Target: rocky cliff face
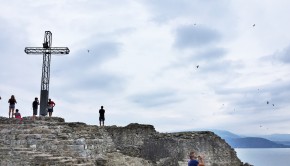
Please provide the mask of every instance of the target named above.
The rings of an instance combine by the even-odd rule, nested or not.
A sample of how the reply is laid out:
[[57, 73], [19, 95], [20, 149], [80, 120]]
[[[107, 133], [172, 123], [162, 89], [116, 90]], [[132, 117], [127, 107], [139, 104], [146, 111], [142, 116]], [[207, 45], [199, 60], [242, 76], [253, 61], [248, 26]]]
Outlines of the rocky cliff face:
[[155, 131], [154, 127], [150, 125], [130, 124], [125, 127], [110, 126], [100, 127], [83, 123], [65, 123], [64, 119], [55, 117], [51, 118], [45, 117], [40, 117], [34, 122], [25, 116], [21, 124], [18, 119], [11, 119], [0, 117], [0, 166], [16, 166], [14, 165], [24, 166], [33, 165], [46, 166], [70, 165], [79, 166], [142, 166], [187, 166], [188, 154], [192, 150], [205, 155], [205, 161], [207, 166], [239, 166], [243, 163], [237, 158], [236, 153], [225, 141], [213, 133], [208, 131], [200, 132], [162, 133]]

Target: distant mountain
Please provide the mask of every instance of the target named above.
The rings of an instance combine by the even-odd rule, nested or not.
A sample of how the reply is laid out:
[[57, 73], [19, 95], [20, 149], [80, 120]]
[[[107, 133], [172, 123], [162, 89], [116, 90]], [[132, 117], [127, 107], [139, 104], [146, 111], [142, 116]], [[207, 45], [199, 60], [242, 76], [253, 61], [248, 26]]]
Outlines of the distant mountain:
[[290, 142], [290, 134], [273, 134], [269, 135], [266, 135], [258, 136], [272, 141], [280, 141], [278, 142], [282, 141], [286, 142]]
[[219, 136], [224, 139], [227, 138], [241, 138], [243, 137], [236, 134], [232, 133], [228, 131], [222, 130], [217, 130], [213, 129], [215, 130], [209, 130], [213, 132]]
[[273, 141], [276, 143], [290, 146], [290, 141]]
[[276, 143], [276, 142], [271, 141], [263, 138], [255, 137], [246, 137], [244, 138], [230, 138], [226, 139], [226, 142], [232, 146], [230, 147], [237, 148], [290, 148], [290, 146], [285, 145]]
[[[284, 141], [285, 140], [289, 140], [290, 140], [290, 136], [290, 135], [284, 135], [277, 134], [273, 135], [263, 136], [263, 139], [261, 135], [261, 137], [254, 137], [242, 136], [232, 133], [228, 131], [222, 130], [210, 130], [219, 136], [227, 142], [231, 147], [236, 148], [290, 148], [290, 141], [288, 142]], [[285, 142], [281, 142], [278, 140], [282, 140]], [[267, 139], [265, 138], [271, 138], [271, 140]], [[288, 138], [288, 136], [289, 136], [289, 139]]]
[[207, 129], [194, 129], [190, 131], [211, 131], [222, 138], [223, 139], [233, 148], [290, 148], [290, 134], [277, 134], [258, 136], [253, 137], [251, 136], [244, 136], [236, 134], [233, 133], [225, 130]]

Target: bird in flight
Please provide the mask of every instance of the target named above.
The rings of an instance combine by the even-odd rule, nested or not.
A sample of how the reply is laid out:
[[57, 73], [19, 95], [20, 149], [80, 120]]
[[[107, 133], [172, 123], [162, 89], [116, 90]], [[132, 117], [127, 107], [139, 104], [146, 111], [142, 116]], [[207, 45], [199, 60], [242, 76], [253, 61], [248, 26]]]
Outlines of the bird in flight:
[[88, 54], [90, 50], [87, 50]]
[[199, 65], [197, 65], [196, 68], [199, 68]]
[[255, 27], [255, 24], [253, 24], [253, 27]]
[[269, 104], [269, 101], [267, 101], [267, 104]]

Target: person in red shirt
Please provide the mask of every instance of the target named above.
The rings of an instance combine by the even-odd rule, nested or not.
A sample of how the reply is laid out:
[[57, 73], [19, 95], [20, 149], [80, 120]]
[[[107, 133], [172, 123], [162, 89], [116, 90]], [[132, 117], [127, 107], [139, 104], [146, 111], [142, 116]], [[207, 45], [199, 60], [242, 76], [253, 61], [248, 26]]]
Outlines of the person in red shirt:
[[22, 121], [22, 119], [21, 114], [20, 114], [18, 109], [16, 109], [16, 113], [14, 113], [15, 117], [15, 118], [20, 120], [21, 123]]
[[48, 105], [48, 109], [49, 117], [53, 116], [52, 115], [53, 109], [55, 105], [55, 103], [50, 99], [49, 98]]

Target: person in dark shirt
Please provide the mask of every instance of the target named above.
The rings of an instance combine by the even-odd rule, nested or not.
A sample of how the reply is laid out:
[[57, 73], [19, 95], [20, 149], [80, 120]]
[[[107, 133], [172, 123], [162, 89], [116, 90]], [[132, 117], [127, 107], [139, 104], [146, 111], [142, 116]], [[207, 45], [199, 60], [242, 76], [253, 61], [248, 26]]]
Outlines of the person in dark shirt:
[[9, 100], [8, 99], [9, 107], [9, 119], [11, 114], [12, 119], [14, 116], [15, 105], [17, 102], [13, 94]]
[[[103, 125], [104, 127], [105, 115], [105, 109], [104, 111], [103, 106], [101, 106], [101, 109], [99, 111], [99, 123], [101, 127]], [[101, 124], [102, 124], [102, 125], [101, 126]]]
[[35, 120], [35, 116], [39, 113], [36, 112], [38, 112], [38, 108], [39, 102], [37, 97], [36, 97], [32, 104], [33, 111], [33, 115], [32, 120]]

